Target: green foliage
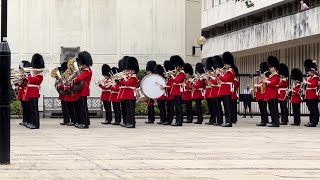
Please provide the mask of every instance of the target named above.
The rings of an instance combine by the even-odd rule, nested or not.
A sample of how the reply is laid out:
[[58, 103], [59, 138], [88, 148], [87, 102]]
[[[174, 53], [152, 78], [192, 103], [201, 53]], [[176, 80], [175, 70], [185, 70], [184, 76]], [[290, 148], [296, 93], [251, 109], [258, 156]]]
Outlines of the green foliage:
[[11, 105], [11, 115], [21, 115], [22, 113], [22, 109], [21, 102], [17, 100], [16, 100], [12, 102]]
[[249, 8], [254, 7], [254, 3], [250, 0], [235, 0], [235, 2], [244, 2], [247, 8]]
[[143, 69], [139, 71], [138, 74], [139, 79], [142, 80], [146, 75], [146, 70]]

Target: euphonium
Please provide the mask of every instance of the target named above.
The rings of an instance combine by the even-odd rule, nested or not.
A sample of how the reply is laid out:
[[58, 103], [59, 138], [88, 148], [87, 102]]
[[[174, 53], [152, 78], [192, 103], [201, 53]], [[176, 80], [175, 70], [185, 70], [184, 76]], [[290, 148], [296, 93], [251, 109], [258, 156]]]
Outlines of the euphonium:
[[[76, 58], [73, 58], [69, 60], [67, 65], [68, 67], [72, 72], [72, 73], [67, 80], [69, 82], [67, 83], [72, 83], [74, 79], [80, 75], [80, 70], [78, 64], [76, 60]], [[74, 91], [80, 91], [82, 89], [84, 82], [82, 81], [79, 82], [74, 84], [74, 87], [71, 89]]]
[[52, 78], [56, 78], [61, 79], [62, 77], [58, 68], [54, 68], [51, 72], [50, 74]]

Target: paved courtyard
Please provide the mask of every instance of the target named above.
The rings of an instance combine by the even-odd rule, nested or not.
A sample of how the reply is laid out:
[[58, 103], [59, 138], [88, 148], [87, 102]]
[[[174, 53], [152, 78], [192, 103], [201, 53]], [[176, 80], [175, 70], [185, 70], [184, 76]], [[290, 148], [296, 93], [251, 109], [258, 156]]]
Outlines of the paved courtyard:
[[19, 120], [12, 120], [12, 164], [7, 166], [0, 166], [0, 180], [13, 179], [117, 179], [208, 179], [235, 180], [242, 179], [246, 180], [281, 179], [320, 179], [320, 128], [293, 127], [289, 126], [277, 128], [254, 127], [258, 119], [245, 119], [239, 118], [240, 122], [232, 128], [226, 128], [203, 125], [185, 125], [181, 127], [172, 127], [156, 125], [145, 125], [143, 120], [138, 120], [138, 125], [136, 129], [128, 129], [112, 126], [105, 126], [100, 124], [101, 119], [92, 119], [92, 126], [87, 130], [83, 130], [57, 125], [61, 121], [57, 119], [41, 119], [41, 130], [30, 130], [18, 125]]

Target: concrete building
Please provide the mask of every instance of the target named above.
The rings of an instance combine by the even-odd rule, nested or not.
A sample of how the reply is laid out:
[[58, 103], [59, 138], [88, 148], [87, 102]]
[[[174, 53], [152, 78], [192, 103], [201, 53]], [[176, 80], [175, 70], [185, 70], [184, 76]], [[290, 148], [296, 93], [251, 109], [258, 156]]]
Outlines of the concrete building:
[[[142, 68], [144, 68], [147, 61], [153, 59], [160, 63], [167, 59], [174, 54], [179, 54], [188, 62], [196, 62], [200, 61], [199, 52], [195, 58], [192, 54], [192, 46], [196, 45], [196, 40], [201, 34], [200, 26], [201, 22], [201, 4], [200, 0], [30, 0], [26, 1], [22, 0], [10, 0], [8, 6], [9, 17], [8, 22], [8, 39], [12, 53], [12, 67], [17, 68], [21, 60], [29, 60], [34, 53], [39, 53], [44, 56], [46, 63], [46, 67], [50, 70], [59, 65], [60, 61], [61, 46], [68, 47], [80, 47], [81, 50], [85, 50], [90, 51], [94, 59], [93, 71], [94, 71], [93, 79], [97, 80], [101, 78], [101, 65], [107, 63], [111, 66], [117, 65], [118, 60], [125, 55], [133, 56], [137, 57]], [[54, 80], [47, 74], [42, 87], [42, 94], [46, 96], [58, 96], [53, 86]], [[96, 97], [100, 95], [101, 90], [92, 83], [92, 96]]]
[[[230, 0], [202, 0], [202, 19], [201, 26], [203, 35], [209, 39], [203, 50], [203, 58], [221, 54], [227, 50], [233, 52], [236, 58], [236, 63], [241, 73], [255, 73], [259, 66], [260, 62], [265, 61], [268, 55], [276, 55], [280, 60], [288, 65], [290, 69], [294, 67], [303, 68], [303, 61], [307, 58], [315, 59], [320, 63], [320, 41], [319, 37], [320, 33], [320, 13], [319, 0], [309, 0], [305, 1], [310, 8], [303, 11], [300, 10], [300, 2], [295, 0], [253, 0], [255, 6], [247, 9], [243, 3], [236, 3]], [[241, 91], [246, 84], [242, 83]]]

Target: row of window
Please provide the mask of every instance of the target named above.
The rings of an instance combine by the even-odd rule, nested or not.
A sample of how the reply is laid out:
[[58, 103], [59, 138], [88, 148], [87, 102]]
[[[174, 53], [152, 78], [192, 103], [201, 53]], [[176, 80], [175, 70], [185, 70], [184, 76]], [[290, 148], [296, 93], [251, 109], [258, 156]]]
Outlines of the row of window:
[[[239, 19], [232, 21], [227, 23], [222, 26], [215, 27], [206, 31], [202, 31], [202, 35], [207, 38], [210, 38], [235, 31], [242, 29], [261, 23], [275, 19], [281, 17], [290, 15], [298, 12], [301, 10], [301, 6], [299, 1], [295, 1], [293, 2], [287, 3], [267, 10]], [[315, 7], [320, 5], [320, 0], [305, 0], [305, 2], [310, 8]]]

